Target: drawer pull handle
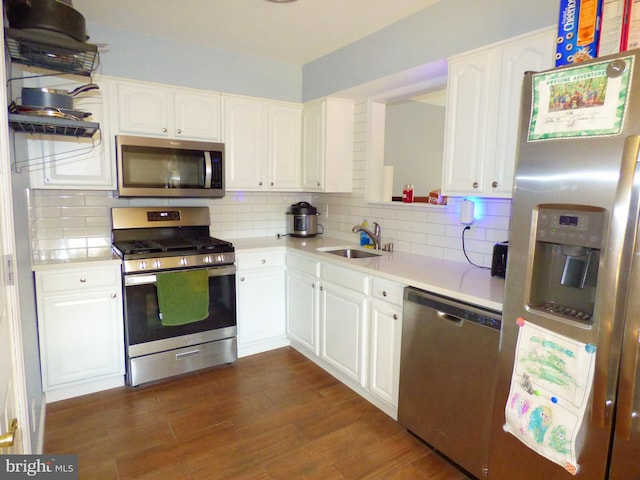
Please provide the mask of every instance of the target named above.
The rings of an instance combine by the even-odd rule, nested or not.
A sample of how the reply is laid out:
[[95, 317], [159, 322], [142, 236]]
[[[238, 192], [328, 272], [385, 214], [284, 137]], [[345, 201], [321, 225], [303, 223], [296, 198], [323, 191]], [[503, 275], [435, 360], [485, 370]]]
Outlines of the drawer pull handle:
[[86, 283], [87, 281], [88, 280], [84, 277], [81, 277], [80, 280], [81, 283]]
[[393, 319], [396, 320], [398, 319], [398, 314], [393, 314]]
[[385, 291], [383, 291], [382, 294], [385, 298], [387, 296], [387, 292]]
[[176, 360], [180, 360], [193, 357], [199, 356], [200, 352], [199, 349], [198, 349], [190, 351], [179, 353], [175, 355], [176, 359]]
[[111, 296], [112, 300], [113, 299], [117, 298], [117, 294], [116, 293], [112, 293]]
[[266, 262], [265, 258], [264, 260], [263, 258], [261, 261], [262, 264], [265, 264]]

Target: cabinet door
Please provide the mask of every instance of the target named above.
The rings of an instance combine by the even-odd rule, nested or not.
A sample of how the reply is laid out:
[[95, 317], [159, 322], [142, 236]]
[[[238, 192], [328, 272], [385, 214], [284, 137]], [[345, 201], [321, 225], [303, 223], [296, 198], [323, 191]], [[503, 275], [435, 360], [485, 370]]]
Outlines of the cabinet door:
[[365, 382], [365, 350], [364, 346], [365, 322], [367, 315], [367, 296], [326, 282], [322, 283], [322, 333], [323, 343], [321, 349], [321, 358], [347, 376], [364, 386]]
[[223, 96], [224, 122], [224, 134], [226, 165], [226, 188], [241, 188], [258, 189], [265, 188], [266, 176], [264, 165], [266, 156], [264, 151], [265, 139], [264, 102], [255, 99], [231, 96]]
[[302, 134], [301, 117], [301, 107], [281, 104], [269, 104], [268, 109], [268, 151], [269, 189], [299, 189], [301, 184], [301, 138]]
[[278, 269], [252, 270], [238, 273], [237, 291], [238, 319], [238, 344], [240, 348], [252, 343], [277, 338], [285, 337], [285, 272], [283, 267]]
[[317, 102], [303, 106], [303, 122], [302, 126], [303, 134], [303, 149], [302, 158], [303, 162], [302, 175], [302, 187], [307, 190], [319, 190], [323, 187], [324, 171], [325, 145], [325, 124], [326, 104], [323, 102]]
[[318, 300], [319, 282], [317, 278], [303, 273], [299, 273], [289, 269], [287, 272], [286, 296], [287, 300], [287, 331], [289, 338], [305, 347], [316, 355], [320, 354], [319, 350], [318, 333]]
[[487, 169], [486, 185], [492, 197], [512, 197], [513, 179], [516, 161], [517, 145], [519, 138], [521, 95], [523, 78], [526, 71], [540, 71], [554, 67], [555, 49], [555, 31], [549, 30], [535, 35], [519, 39], [504, 46], [502, 52], [501, 85], [497, 132], [497, 145], [492, 168]]
[[486, 49], [472, 55], [453, 60], [449, 64], [444, 152], [443, 179], [443, 194], [452, 195], [480, 194], [484, 187], [483, 181], [486, 159], [490, 158], [495, 147], [488, 134], [489, 129], [495, 125], [495, 109], [497, 83], [499, 75], [496, 71], [499, 66], [499, 52], [495, 49]]
[[63, 137], [48, 135], [40, 135], [28, 140], [29, 157], [41, 158], [41, 168], [32, 168], [30, 175], [31, 187], [36, 188], [47, 188], [62, 189], [67, 188], [93, 190], [115, 190], [115, 163], [111, 159], [111, 143], [109, 139], [107, 114], [109, 89], [108, 83], [100, 83], [100, 89], [89, 91], [80, 95], [74, 99], [74, 109], [93, 113], [89, 121], [98, 122], [101, 128], [92, 138]]
[[401, 337], [402, 326], [401, 322], [402, 310], [401, 306], [373, 299], [372, 304], [371, 326], [370, 343], [371, 347], [370, 356], [370, 379], [369, 388], [371, 392], [384, 401], [395, 407], [397, 406], [398, 398]]
[[90, 292], [76, 295], [46, 295], [39, 303], [39, 332], [42, 352], [43, 388], [45, 390], [84, 380], [94, 380], [104, 377], [124, 374], [123, 350], [124, 346], [123, 335], [122, 309], [119, 295], [114, 289]]
[[117, 108], [115, 112], [119, 133], [144, 134], [158, 136], [170, 136], [174, 128], [172, 119], [173, 115], [171, 104], [172, 100], [172, 92], [170, 88], [159, 87], [145, 84], [139, 84], [117, 83]]
[[174, 94], [175, 128], [174, 136], [178, 137], [191, 138], [213, 141], [220, 141], [221, 137], [221, 103], [220, 94], [212, 93], [211, 94], [178, 90]]

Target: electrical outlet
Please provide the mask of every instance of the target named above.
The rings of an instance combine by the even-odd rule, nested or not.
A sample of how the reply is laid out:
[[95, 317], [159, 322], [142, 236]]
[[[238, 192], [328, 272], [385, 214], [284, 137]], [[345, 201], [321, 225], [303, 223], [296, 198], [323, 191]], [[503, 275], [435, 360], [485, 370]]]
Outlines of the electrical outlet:
[[324, 216], [327, 217], [329, 216], [329, 206], [330, 205], [326, 204], [324, 206]]

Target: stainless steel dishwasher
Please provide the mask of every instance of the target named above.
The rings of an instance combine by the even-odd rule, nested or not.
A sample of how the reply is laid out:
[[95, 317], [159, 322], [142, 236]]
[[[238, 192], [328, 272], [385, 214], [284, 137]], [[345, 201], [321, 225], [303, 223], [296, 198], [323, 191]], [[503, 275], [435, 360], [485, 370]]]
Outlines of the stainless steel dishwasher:
[[489, 455], [489, 440], [501, 321], [501, 313], [460, 302], [411, 287], [406, 287], [404, 294], [398, 421], [410, 431], [474, 476], [482, 478], [486, 475]]

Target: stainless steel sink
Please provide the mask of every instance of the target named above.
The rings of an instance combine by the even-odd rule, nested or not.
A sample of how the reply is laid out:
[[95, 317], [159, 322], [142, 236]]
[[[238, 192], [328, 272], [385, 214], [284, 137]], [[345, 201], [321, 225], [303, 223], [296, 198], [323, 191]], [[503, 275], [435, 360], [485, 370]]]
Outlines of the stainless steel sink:
[[346, 258], [366, 258], [375, 257], [383, 254], [373, 251], [365, 250], [351, 248], [347, 247], [348, 248], [322, 249], [321, 251]]

